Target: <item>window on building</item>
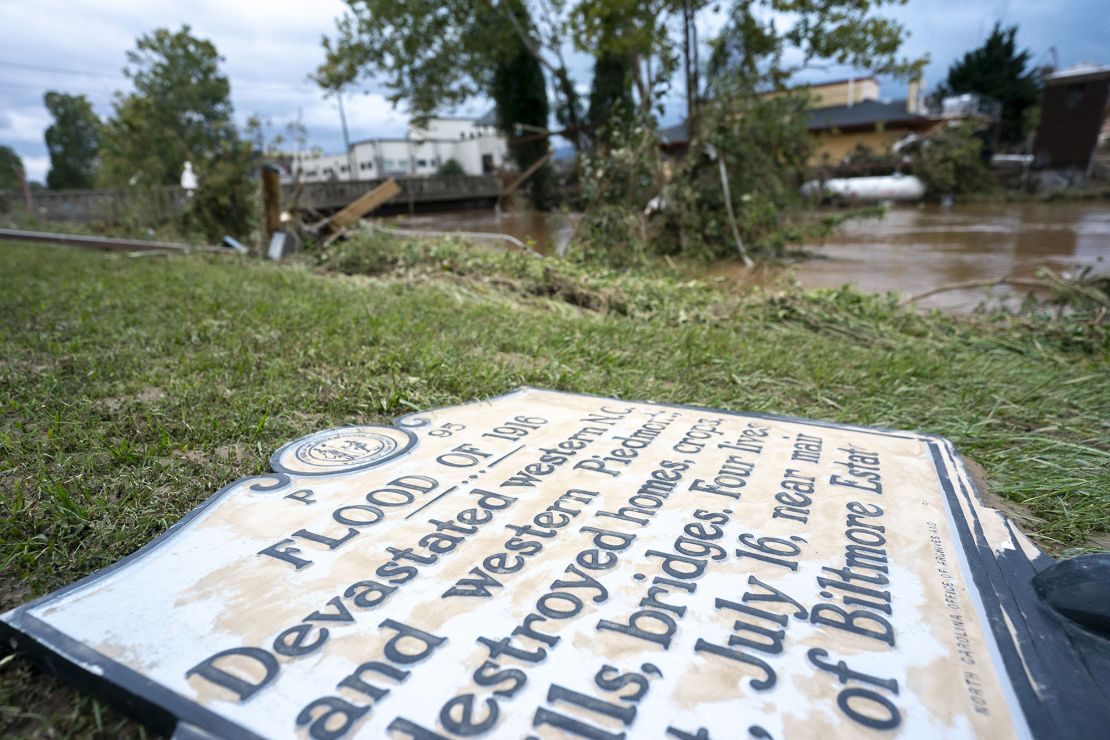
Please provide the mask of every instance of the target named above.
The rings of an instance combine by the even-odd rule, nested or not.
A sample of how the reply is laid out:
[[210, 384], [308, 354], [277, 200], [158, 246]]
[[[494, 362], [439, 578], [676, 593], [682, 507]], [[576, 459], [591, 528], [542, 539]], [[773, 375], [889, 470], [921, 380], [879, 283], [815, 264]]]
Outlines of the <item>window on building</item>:
[[340, 171], [345, 172], [349, 171], [347, 165], [341, 165], [340, 167]]
[[424, 159], [418, 159], [417, 163], [419, 167], [426, 167], [428, 162]]
[[387, 169], [393, 169], [396, 165], [395, 161], [391, 159], [384, 159], [384, 167]]

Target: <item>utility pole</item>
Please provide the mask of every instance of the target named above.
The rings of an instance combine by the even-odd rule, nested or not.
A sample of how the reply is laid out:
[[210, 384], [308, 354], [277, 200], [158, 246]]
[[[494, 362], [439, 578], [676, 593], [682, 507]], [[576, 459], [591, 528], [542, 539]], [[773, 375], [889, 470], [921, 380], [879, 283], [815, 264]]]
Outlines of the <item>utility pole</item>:
[[350, 144], [341, 88], [336, 88], [335, 91], [341, 120], [343, 137], [348, 164], [348, 180], [355, 180], [355, 164], [352, 150]]
[[21, 164], [16, 164], [15, 169], [22, 193], [24, 201], [25, 209], [29, 214], [33, 209], [32, 200], [28, 182], [26, 178], [25, 171]]

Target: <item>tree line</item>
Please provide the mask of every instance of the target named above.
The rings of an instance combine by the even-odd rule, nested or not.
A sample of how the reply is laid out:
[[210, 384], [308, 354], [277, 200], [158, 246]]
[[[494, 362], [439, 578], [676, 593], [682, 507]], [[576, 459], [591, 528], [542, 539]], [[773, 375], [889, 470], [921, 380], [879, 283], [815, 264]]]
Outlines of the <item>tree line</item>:
[[[710, 5], [709, 0], [349, 0], [332, 36], [323, 39], [323, 61], [311, 76], [326, 93], [341, 92], [367, 78], [384, 85], [392, 103], [406, 106], [416, 124], [479, 95], [494, 100], [499, 129], [512, 140], [510, 154], [521, 172], [551, 153], [547, 129], [556, 127], [576, 151], [575, 168], [559, 175], [550, 165], [539, 168], [526, 187], [532, 204], [543, 209], [557, 204], [556, 182], [571, 186], [587, 215], [582, 232], [590, 244], [721, 256], [748, 245], [778, 246], [788, 235], [813, 146], [807, 127], [808, 98], [789, 89], [799, 73], [833, 64], [905, 79], [919, 74], [927, 58], [910, 59], [899, 52], [909, 31], [886, 13], [907, 0], [731, 0], [720, 32], [708, 40], [698, 39], [698, 18]], [[253, 214], [253, 170], [260, 156], [275, 153], [256, 117], [241, 133], [234, 123], [229, 83], [216, 47], [184, 26], [177, 31], [161, 28], [139, 37], [123, 71], [133, 89], [115, 94], [110, 115], [101, 121], [86, 96], [49, 90], [43, 100], [53, 122], [44, 134], [51, 163], [46, 185], [52, 189], [106, 187], [139, 189], [178, 184], [185, 161], [191, 161], [200, 181], [186, 215], [191, 227], [212, 238], [249, 231]], [[951, 65], [943, 92], [977, 92], [1001, 98], [1003, 141], [1019, 140], [1029, 132], [1038, 92], [1028, 53], [1016, 46], [1016, 29], [996, 26], [984, 45]], [[685, 114], [679, 135], [686, 156], [669, 158], [659, 132], [665, 103], [680, 94]], [[577, 78], [566, 58], [571, 48], [593, 60], [589, 83]], [[5, 173], [15, 153], [0, 147], [0, 188], [13, 187]]]
[[[220, 66], [224, 60], [211, 41], [194, 36], [187, 24], [176, 31], [160, 28], [139, 37], [133, 50], [128, 51], [124, 75], [131, 83], [132, 91], [115, 93], [111, 114], [102, 121], [86, 96], [51, 90], [44, 94], [44, 104], [53, 121], [44, 134], [51, 165], [45, 180], [49, 189], [120, 188], [143, 192], [153, 187], [179, 184], [185, 161], [191, 162], [198, 176], [198, 187], [189, 202], [184, 217], [186, 230], [213, 240], [229, 233], [240, 237], [249, 231], [254, 216], [252, 169], [254, 162], [252, 143], [241, 135], [233, 120], [230, 83]], [[0, 189], [19, 187], [14, 166], [23, 167], [15, 153], [6, 147], [0, 148]]]

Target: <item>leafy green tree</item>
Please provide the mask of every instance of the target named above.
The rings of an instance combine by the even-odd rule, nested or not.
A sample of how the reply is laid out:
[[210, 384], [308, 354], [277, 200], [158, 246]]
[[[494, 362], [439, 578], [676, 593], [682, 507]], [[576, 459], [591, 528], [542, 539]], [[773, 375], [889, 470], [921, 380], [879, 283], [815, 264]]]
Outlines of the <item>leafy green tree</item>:
[[631, 73], [627, 58], [608, 51], [600, 51], [594, 60], [594, 72], [589, 99], [588, 119], [596, 140], [604, 142], [608, 140], [612, 132], [626, 127], [634, 105], [631, 84]]
[[463, 165], [453, 158], [449, 158], [438, 167], [437, 171], [437, 175], [452, 176], [466, 175]]
[[[628, 70], [642, 116], [658, 113], [680, 62], [679, 45], [687, 57], [697, 45], [689, 31], [678, 45], [671, 28], [677, 16], [689, 27], [695, 13], [709, 3], [700, 0], [347, 0], [348, 12], [339, 20], [336, 38], [324, 40], [325, 60], [314, 77], [327, 90], [365, 74], [383, 77], [393, 102], [406, 102], [418, 123], [442, 108], [453, 106], [478, 93], [490, 94], [498, 57], [518, 42], [539, 62], [557, 93], [556, 116], [566, 126], [578, 129], [583, 119], [574, 82], [561, 52], [566, 42], [602, 61], [603, 82], [597, 99], [613, 96], [618, 64]], [[886, 7], [903, 5], [908, 0], [735, 0], [732, 8], [733, 50], [740, 49], [750, 62], [749, 70], [780, 86], [795, 73], [820, 62], [849, 65], [878, 73], [907, 76], [919, 70], [925, 61], [898, 57], [898, 50], [907, 30], [900, 24], [879, 14]], [[687, 71], [687, 86], [698, 84], [692, 68]], [[793, 20], [784, 26], [783, 15]], [[790, 65], [785, 59], [801, 59]]]
[[1037, 104], [1039, 92], [1035, 71], [1028, 67], [1030, 51], [1018, 49], [1016, 39], [1017, 25], [1004, 29], [997, 23], [982, 46], [969, 52], [950, 66], [940, 94], [978, 93], [1001, 101], [1000, 139], [1005, 143], [1020, 143], [1031, 129], [1025, 113]]
[[930, 196], [959, 195], [985, 191], [991, 189], [993, 185], [987, 165], [983, 161], [983, 141], [976, 125], [968, 123], [951, 127], [920, 142], [912, 156], [913, 173], [923, 181]]
[[364, 75], [383, 81], [393, 103], [405, 102], [416, 124], [421, 124], [441, 109], [454, 106], [487, 89], [492, 77], [495, 47], [506, 42], [510, 34], [505, 32], [503, 19], [499, 24], [493, 3], [486, 0], [347, 0], [348, 10], [337, 22], [337, 37], [323, 39], [325, 59], [312, 77], [325, 90], [340, 89]]
[[[715, 259], [736, 255], [741, 244], [747, 252], [774, 251], [781, 247], [789, 226], [789, 217], [799, 203], [799, 193], [813, 145], [808, 131], [807, 96], [790, 94], [766, 97], [754, 94], [749, 82], [741, 78], [726, 86], [718, 79], [718, 95], [706, 101], [700, 133], [667, 189], [667, 207], [662, 220], [666, 230], [655, 246], [657, 251], [682, 251], [693, 256]], [[721, 164], [727, 176], [727, 189], [722, 181]]]
[[83, 95], [71, 95], [49, 90], [44, 97], [45, 106], [55, 121], [45, 132], [45, 139], [51, 162], [51, 167], [46, 178], [47, 187], [51, 189], [90, 188], [94, 185], [100, 142], [101, 122], [93, 110], [90, 101]]
[[588, 119], [591, 126], [594, 140], [606, 146], [610, 144], [617, 133], [627, 130], [634, 109], [631, 61], [628, 55], [614, 50], [610, 38], [619, 22], [611, 17], [603, 26], [602, 36], [603, 40], [595, 54], [594, 71], [589, 99]]
[[[550, 112], [546, 89], [546, 82], [541, 65], [518, 35], [509, 34], [494, 59], [491, 95], [495, 102], [499, 129], [509, 137], [532, 134], [547, 129]], [[525, 187], [532, 203], [543, 210], [552, 204], [553, 172], [547, 164], [532, 175]], [[537, 137], [525, 143], [513, 144], [509, 154], [522, 173], [549, 152], [548, 138]], [[517, 8], [518, 22], [527, 25], [530, 19], [519, 15], [523, 9]]]
[[242, 239], [247, 236], [254, 224], [259, 207], [257, 186], [250, 176], [253, 166], [252, 148], [249, 143], [236, 140], [228, 140], [220, 143], [220, 148], [204, 158], [198, 168], [198, 187], [191, 199], [186, 211], [186, 222], [191, 229], [200, 232], [209, 242], [217, 242], [226, 234]]
[[551, 77], [552, 87], [559, 92], [555, 107], [556, 118], [569, 128], [579, 129], [582, 114], [577, 92], [562, 55], [563, 34], [567, 33], [566, 19], [552, 10], [563, 3], [544, 4], [543, 23], [536, 23], [526, 0], [346, 0], [349, 9], [338, 21], [335, 39], [324, 38], [325, 59], [313, 77], [324, 90], [336, 89], [366, 75], [383, 81], [389, 93], [392, 103], [404, 103], [418, 126], [440, 110], [451, 108], [481, 93], [495, 98], [496, 70], [519, 64], [521, 50], [532, 56]]
[[[335, 39], [324, 39], [325, 59], [312, 77], [324, 90], [339, 90], [364, 75], [376, 77], [385, 83], [392, 103], [405, 103], [418, 126], [437, 113], [483, 93], [495, 101], [499, 128], [509, 137], [517, 136], [517, 124], [546, 130], [550, 111], [542, 62], [535, 45], [539, 36], [523, 2], [486, 0], [347, 0], [348, 13], [339, 20]], [[522, 171], [548, 152], [547, 140], [538, 140], [512, 149], [512, 157]], [[535, 202], [545, 202], [549, 171], [535, 174], [528, 186]]]
[[20, 187], [20, 174], [23, 170], [23, 164], [21, 159], [17, 153], [9, 146], [0, 146], [0, 190], [5, 190], [16, 189]]
[[179, 184], [185, 161], [191, 161], [198, 178], [198, 187], [186, 210], [186, 226], [212, 240], [227, 234], [243, 238], [250, 231], [255, 215], [255, 185], [251, 178], [253, 162], [250, 144], [241, 141], [233, 121], [229, 79], [219, 70], [222, 59], [212, 42], [192, 36], [188, 24], [175, 32], [163, 27], [138, 38], [135, 49], [127, 54], [129, 65], [124, 71], [135, 87], [129, 95], [117, 94], [112, 117], [102, 131], [100, 179], [105, 185], [147, 187]]
[[127, 54], [129, 65], [123, 72], [133, 81], [134, 91], [127, 95], [117, 94], [113, 118], [108, 121], [102, 136], [101, 178], [105, 184], [119, 186], [129, 184], [166, 185], [177, 184], [186, 159], [198, 166], [239, 139], [233, 123], [229, 81], [220, 69], [221, 58], [212, 42], [192, 36], [188, 25], [175, 32], [161, 28], [139, 38], [135, 49]]

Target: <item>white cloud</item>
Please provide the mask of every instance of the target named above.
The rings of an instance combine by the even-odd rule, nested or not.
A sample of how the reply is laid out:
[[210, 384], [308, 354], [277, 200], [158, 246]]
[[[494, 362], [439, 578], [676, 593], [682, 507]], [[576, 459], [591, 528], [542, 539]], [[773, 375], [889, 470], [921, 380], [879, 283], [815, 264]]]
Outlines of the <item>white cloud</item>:
[[[128, 86], [121, 72], [137, 37], [158, 27], [176, 28], [187, 22], [196, 35], [211, 39], [225, 59], [224, 68], [231, 80], [237, 119], [241, 121], [254, 112], [264, 115], [279, 130], [302, 110], [310, 143], [334, 152], [343, 147], [336, 104], [305, 79], [323, 58], [319, 39], [334, 32], [334, 21], [346, 8], [342, 0], [190, 0], [0, 0], [0, 145], [11, 145], [28, 161], [44, 161], [43, 131], [49, 122], [41, 98], [47, 89], [88, 94], [100, 116], [111, 113], [112, 92]], [[912, 57], [927, 53], [933, 58], [925, 74], [929, 86], [943, 79], [950, 61], [982, 42], [996, 20], [1019, 24], [1019, 44], [1032, 50], [1038, 63], [1047, 63], [1049, 49], [1055, 45], [1062, 66], [1087, 59], [1110, 62], [1105, 44], [1104, 0], [912, 0], [905, 6], [884, 11], [905, 23], [911, 34], [904, 51]], [[369, 84], [370, 96], [353, 91], [345, 97], [351, 140], [401, 135], [408, 117], [384, 100], [381, 85]], [[698, 22], [700, 40], [705, 44], [724, 25], [728, 3], [722, 2], [723, 11], [703, 13]], [[590, 55], [567, 48], [567, 60], [576, 81], [587, 85], [592, 68]], [[671, 92], [678, 100], [663, 117], [670, 123], [682, 115], [681, 73]], [[489, 101], [477, 100], [462, 108], [465, 113], [484, 113]], [[903, 83], [886, 83], [883, 96], [896, 97], [904, 91]], [[813, 74], [816, 79], [848, 75], [850, 70], [843, 68]]]
[[49, 169], [50, 163], [49, 156], [45, 155], [36, 155], [34, 156], [23, 156], [22, 159], [28, 181], [34, 181], [45, 182], [46, 175]]
[[12, 144], [22, 144], [37, 143], [42, 141], [44, 131], [50, 125], [51, 119], [45, 109], [18, 108], [5, 111], [0, 118], [0, 141]]

